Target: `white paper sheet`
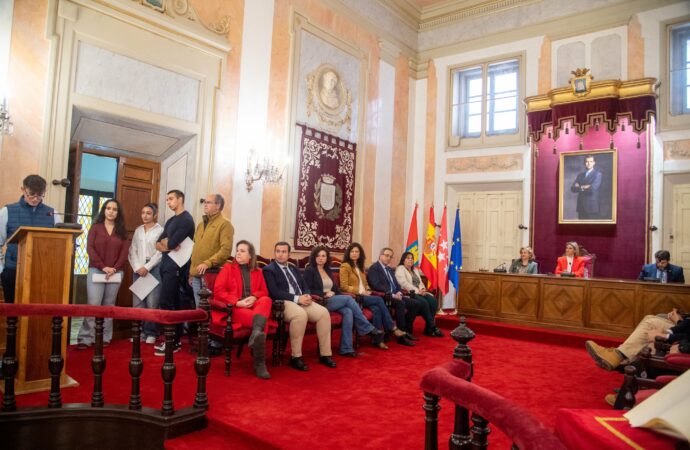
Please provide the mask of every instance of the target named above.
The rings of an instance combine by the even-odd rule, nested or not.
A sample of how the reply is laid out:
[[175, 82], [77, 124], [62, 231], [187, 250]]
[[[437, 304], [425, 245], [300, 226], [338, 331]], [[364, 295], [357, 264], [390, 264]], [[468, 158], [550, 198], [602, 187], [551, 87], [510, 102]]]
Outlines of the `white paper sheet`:
[[193, 247], [194, 243], [188, 236], [180, 245], [178, 250], [173, 250], [168, 253], [168, 256], [180, 267], [187, 263], [191, 257]]
[[139, 299], [143, 299], [147, 297], [159, 283], [159, 282], [152, 274], [148, 274], [143, 277], [139, 277], [129, 288]]
[[121, 283], [122, 281], [122, 274], [118, 272], [113, 275], [108, 279], [106, 281], [106, 276], [103, 272], [103, 274], [94, 273], [92, 277], [92, 282], [97, 283]]

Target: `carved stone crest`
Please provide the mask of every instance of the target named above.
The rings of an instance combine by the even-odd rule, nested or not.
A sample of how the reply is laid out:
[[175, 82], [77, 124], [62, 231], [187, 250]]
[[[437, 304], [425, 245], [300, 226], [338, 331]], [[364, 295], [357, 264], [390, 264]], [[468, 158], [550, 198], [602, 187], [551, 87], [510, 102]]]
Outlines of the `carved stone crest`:
[[345, 87], [340, 74], [335, 67], [329, 64], [322, 64], [315, 70], [307, 75], [307, 116], [315, 114], [322, 125], [331, 130], [339, 130], [344, 124], [348, 132], [351, 131], [352, 100], [350, 91]]
[[342, 204], [342, 189], [338, 184], [334, 184], [335, 178], [328, 174], [323, 174], [315, 184], [314, 197], [314, 205], [317, 217], [321, 219], [331, 220], [335, 220], [339, 217]]

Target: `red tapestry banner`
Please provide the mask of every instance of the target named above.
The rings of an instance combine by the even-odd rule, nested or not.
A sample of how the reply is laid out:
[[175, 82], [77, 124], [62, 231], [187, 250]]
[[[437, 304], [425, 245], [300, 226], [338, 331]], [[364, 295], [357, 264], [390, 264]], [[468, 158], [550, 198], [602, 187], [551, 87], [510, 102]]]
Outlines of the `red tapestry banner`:
[[356, 144], [298, 123], [302, 131], [301, 148], [294, 247], [299, 250], [309, 250], [318, 245], [325, 245], [332, 251], [344, 251], [353, 239], [353, 220], [355, 177]]

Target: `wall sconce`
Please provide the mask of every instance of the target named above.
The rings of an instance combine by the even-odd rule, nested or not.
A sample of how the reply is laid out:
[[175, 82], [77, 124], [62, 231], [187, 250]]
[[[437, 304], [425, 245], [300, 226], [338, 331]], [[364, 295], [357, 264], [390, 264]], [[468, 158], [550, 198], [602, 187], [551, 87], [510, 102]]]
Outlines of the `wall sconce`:
[[13, 124], [11, 120], [9, 112], [7, 108], [7, 102], [6, 97], [0, 107], [0, 135], [13, 135]]
[[245, 176], [246, 187], [248, 192], [252, 190], [254, 182], [262, 181], [266, 184], [278, 184], [282, 179], [285, 168], [284, 165], [277, 164], [269, 158], [265, 156], [262, 158], [256, 155], [255, 149], [250, 149], [247, 162], [247, 170]]

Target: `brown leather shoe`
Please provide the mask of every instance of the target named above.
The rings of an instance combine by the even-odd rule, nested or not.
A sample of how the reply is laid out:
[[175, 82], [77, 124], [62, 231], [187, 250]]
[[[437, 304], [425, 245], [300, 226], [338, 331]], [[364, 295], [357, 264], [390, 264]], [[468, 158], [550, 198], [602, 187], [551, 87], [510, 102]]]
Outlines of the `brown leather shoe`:
[[606, 403], [613, 407], [617, 398], [617, 395], [615, 394], [607, 394], [605, 397], [605, 399]]
[[603, 347], [588, 339], [585, 344], [588, 353], [595, 361], [599, 367], [610, 371], [616, 369], [622, 362], [624, 358], [622, 356], [616, 349]]

